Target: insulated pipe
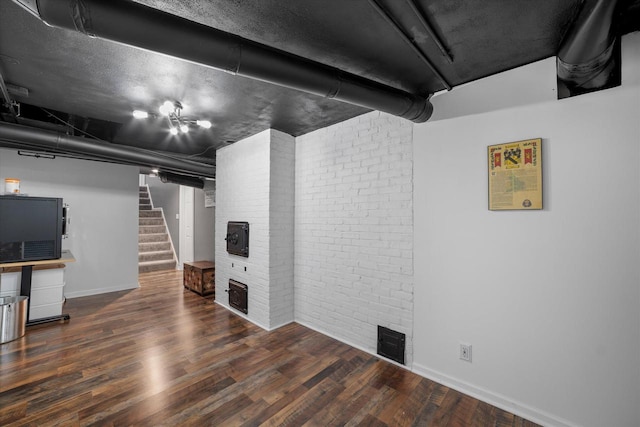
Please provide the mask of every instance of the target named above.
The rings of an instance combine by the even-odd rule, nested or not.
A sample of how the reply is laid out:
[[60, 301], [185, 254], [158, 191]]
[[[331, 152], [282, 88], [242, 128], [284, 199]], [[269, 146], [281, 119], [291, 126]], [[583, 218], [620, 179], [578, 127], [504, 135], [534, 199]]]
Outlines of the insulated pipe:
[[129, 147], [112, 144], [102, 141], [98, 143], [88, 139], [71, 136], [61, 133], [6, 123], [0, 123], [0, 144], [12, 148], [22, 145], [31, 149], [38, 148], [49, 150], [57, 150], [78, 155], [85, 155], [99, 159], [154, 168], [165, 169], [178, 173], [206, 178], [215, 178], [215, 167], [207, 164], [176, 159], [165, 156], [155, 155], [151, 152], [142, 152]]
[[431, 61], [417, 46], [401, 28], [395, 19], [375, 0], [369, 0], [369, 3], [378, 13], [396, 32], [401, 38], [414, 52], [429, 68], [445, 87], [447, 90], [451, 90], [451, 86], [446, 79], [438, 70]]
[[36, 0], [37, 8], [30, 2], [15, 0], [13, 1], [37, 16], [51, 26], [78, 31], [93, 37], [97, 37], [156, 52], [254, 79], [385, 112], [416, 122], [426, 122], [432, 114], [433, 107], [427, 98], [413, 94], [319, 63], [279, 50], [128, 0]]
[[169, 172], [159, 172], [158, 176], [163, 183], [173, 183], [181, 185], [188, 186], [195, 188], [202, 189], [204, 188], [204, 179], [194, 177], [177, 174]]
[[558, 76], [569, 88], [596, 89], [605, 86], [610, 73], [614, 66], [613, 54], [616, 37], [613, 26], [613, 18], [618, 0], [586, 0], [575, 22], [563, 41], [557, 56], [557, 68]]

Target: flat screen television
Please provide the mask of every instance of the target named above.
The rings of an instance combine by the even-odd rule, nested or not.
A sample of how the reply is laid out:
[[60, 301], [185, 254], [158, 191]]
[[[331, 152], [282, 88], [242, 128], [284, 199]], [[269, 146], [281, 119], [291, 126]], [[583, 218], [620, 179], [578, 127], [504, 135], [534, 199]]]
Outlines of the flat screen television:
[[32, 197], [5, 195], [0, 197], [0, 259], [1, 263], [54, 259], [61, 258], [61, 244], [63, 229], [63, 202], [61, 198]]

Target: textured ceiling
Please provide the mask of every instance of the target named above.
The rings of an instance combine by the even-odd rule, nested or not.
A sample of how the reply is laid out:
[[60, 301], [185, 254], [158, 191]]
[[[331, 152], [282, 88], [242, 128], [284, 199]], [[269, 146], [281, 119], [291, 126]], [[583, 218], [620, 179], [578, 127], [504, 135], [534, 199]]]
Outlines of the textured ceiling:
[[[364, 113], [368, 109], [235, 75], [171, 57], [64, 29], [50, 27], [11, 1], [3, 0], [0, 4], [0, 70], [7, 85], [28, 89], [28, 95], [15, 92], [11, 98], [23, 104], [24, 117], [57, 122], [47, 111], [102, 139], [121, 144], [213, 160], [215, 149], [269, 128], [273, 128], [297, 136]], [[443, 77], [444, 82], [425, 64], [368, 0], [259, 0], [251, 1], [179, 0], [138, 0], [141, 4], [406, 91], [423, 96], [538, 60], [555, 55], [563, 36], [582, 4], [582, 0], [486, 0], [479, 2], [456, 0], [414, 0], [452, 58], [449, 62], [421, 24], [409, 1], [391, 0], [377, 1], [409, 36]], [[167, 133], [166, 119], [135, 120], [130, 116], [133, 109], [153, 111], [166, 99], [182, 102], [184, 116], [209, 119], [214, 126], [207, 130], [195, 130], [185, 135], [172, 136]], [[629, 3], [637, 18], [638, 0]]]

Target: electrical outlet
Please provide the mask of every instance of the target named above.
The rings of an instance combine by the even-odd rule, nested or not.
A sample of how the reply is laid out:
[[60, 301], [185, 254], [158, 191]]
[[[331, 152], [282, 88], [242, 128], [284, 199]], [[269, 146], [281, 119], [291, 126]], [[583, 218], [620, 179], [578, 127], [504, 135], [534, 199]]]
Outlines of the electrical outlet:
[[460, 355], [459, 357], [460, 359], [471, 363], [472, 361], [472, 347], [470, 344], [466, 344], [460, 343]]

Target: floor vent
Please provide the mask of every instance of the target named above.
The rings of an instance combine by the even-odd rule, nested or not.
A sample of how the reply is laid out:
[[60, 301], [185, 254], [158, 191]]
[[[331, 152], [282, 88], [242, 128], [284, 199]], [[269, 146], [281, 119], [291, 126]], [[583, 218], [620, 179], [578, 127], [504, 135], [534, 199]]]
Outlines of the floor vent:
[[234, 308], [248, 315], [248, 286], [242, 283], [236, 281], [230, 278], [228, 292], [229, 296], [229, 305]]
[[405, 365], [405, 345], [406, 335], [404, 334], [378, 325], [378, 335], [377, 354], [402, 364]]

